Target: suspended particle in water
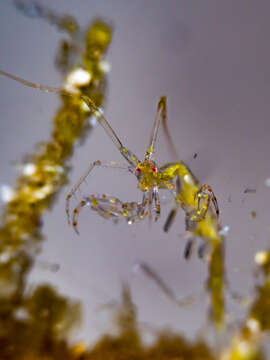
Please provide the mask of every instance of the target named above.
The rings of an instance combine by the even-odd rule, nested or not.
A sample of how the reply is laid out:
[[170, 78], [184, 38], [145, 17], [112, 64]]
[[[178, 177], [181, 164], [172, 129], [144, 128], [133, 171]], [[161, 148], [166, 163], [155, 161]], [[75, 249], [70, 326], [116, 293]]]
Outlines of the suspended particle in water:
[[256, 189], [252, 188], [247, 188], [244, 190], [244, 194], [251, 193], [256, 193]]

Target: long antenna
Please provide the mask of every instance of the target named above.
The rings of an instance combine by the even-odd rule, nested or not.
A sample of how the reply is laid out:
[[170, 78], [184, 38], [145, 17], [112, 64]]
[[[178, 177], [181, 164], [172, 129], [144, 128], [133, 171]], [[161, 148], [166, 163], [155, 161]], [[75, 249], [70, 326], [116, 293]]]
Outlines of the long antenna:
[[[124, 157], [129, 161], [126, 157], [122, 152], [125, 148], [118, 137], [105, 118], [101, 109], [97, 107], [92, 99], [85, 95], [78, 95], [84, 102], [90, 110], [94, 111], [96, 116], [99, 123], [103, 128], [107, 134]], [[0, 70], [0, 75], [2, 75], [23, 84], [24, 85], [44, 92], [49, 93], [55, 93], [66, 96], [71, 97], [76, 96], [63, 89], [35, 83], [31, 82], [19, 77], [4, 71]]]
[[154, 123], [152, 130], [152, 132], [150, 138], [149, 145], [146, 151], [145, 160], [152, 160], [155, 150], [155, 146], [157, 138], [157, 136], [160, 124], [162, 117], [162, 112], [164, 111], [166, 104], [166, 97], [161, 97], [158, 103], [158, 105]]
[[162, 117], [162, 124], [165, 136], [168, 144], [169, 150], [173, 156], [175, 161], [179, 161], [179, 156], [178, 154], [170, 133], [168, 128], [167, 113], [167, 106], [166, 97], [162, 97], [164, 98], [161, 98], [163, 107], [161, 115]]

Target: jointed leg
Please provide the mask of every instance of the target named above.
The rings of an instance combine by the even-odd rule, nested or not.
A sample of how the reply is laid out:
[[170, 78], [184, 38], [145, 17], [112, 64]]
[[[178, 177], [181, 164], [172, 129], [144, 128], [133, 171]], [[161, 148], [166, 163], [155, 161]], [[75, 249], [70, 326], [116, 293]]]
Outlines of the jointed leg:
[[[168, 232], [174, 221], [178, 211], [179, 205], [177, 204], [170, 212], [167, 218], [163, 228], [164, 232]], [[179, 175], [176, 175], [175, 180], [174, 178], [175, 182], [173, 193], [173, 194], [175, 198], [179, 195], [182, 189], [181, 180]]]
[[92, 210], [98, 213], [98, 215], [105, 219], [111, 219], [116, 222], [119, 220], [124, 219], [129, 223], [127, 224], [132, 224], [138, 220], [142, 220], [148, 213], [144, 211], [148, 201], [143, 201], [142, 203], [130, 202], [122, 202], [117, 198], [107, 195], [103, 194], [101, 195], [92, 195], [89, 197], [85, 197], [77, 206], [73, 211], [72, 221], [72, 225], [76, 233], [79, 234], [77, 227], [78, 225], [78, 219], [81, 211], [85, 206], [89, 206], [91, 210]]
[[152, 192], [147, 193], [148, 195], [148, 210], [149, 220], [152, 221], [152, 214], [154, 211], [154, 221], [156, 222], [158, 219], [160, 215], [160, 200], [158, 192], [158, 188], [154, 187], [152, 191]]
[[148, 192], [144, 192], [143, 195], [142, 201], [140, 205], [140, 208], [138, 212], [138, 216], [141, 220], [147, 215], [149, 214], [145, 211], [145, 210], [148, 203]]
[[196, 240], [196, 238], [194, 237], [190, 237], [187, 242], [185, 248], [184, 253], [184, 257], [187, 261], [189, 259], [192, 254]]
[[[195, 246], [195, 242], [199, 239], [193, 236], [189, 236], [185, 248], [184, 253], [184, 257], [187, 261], [190, 258], [193, 252]], [[198, 249], [198, 257], [201, 259], [205, 259], [206, 256], [209, 250], [208, 244], [207, 242], [203, 240], [199, 246]]]
[[[192, 225], [201, 220], [205, 217], [211, 202], [213, 203], [217, 216], [219, 215], [219, 210], [217, 200], [210, 186], [204, 185], [198, 189], [199, 182], [188, 168], [183, 162], [177, 162], [175, 163], [167, 164], [162, 167], [161, 170], [165, 179], [173, 179], [172, 184], [167, 180], [168, 184], [167, 186], [173, 193], [176, 201], [176, 206], [171, 211], [164, 226], [164, 231], [167, 232], [171, 226], [176, 215], [178, 209], [180, 205], [186, 213], [186, 219], [188, 223], [187, 229], [192, 232]], [[197, 204], [194, 200], [194, 193], [195, 195], [195, 201], [197, 198]], [[173, 184], [173, 189], [169, 188]]]
[[176, 216], [178, 208], [178, 206], [174, 208], [170, 211], [170, 212], [167, 218], [163, 228], [164, 232], [168, 232]]
[[77, 206], [73, 211], [72, 221], [72, 225], [76, 233], [79, 234], [77, 227], [79, 215], [82, 209], [86, 206], [90, 206], [92, 210], [96, 211], [100, 216], [107, 219], [112, 218], [117, 219], [122, 213], [122, 202], [118, 199], [104, 194], [102, 195], [91, 195], [90, 197], [86, 197], [82, 200], [80, 202]]
[[65, 208], [68, 220], [68, 223], [70, 223], [70, 200], [80, 187], [94, 167], [97, 166], [112, 168], [115, 168], [129, 170], [128, 166], [115, 163], [116, 162], [111, 162], [107, 164], [105, 163], [100, 163], [102, 162], [98, 160], [90, 164], [87, 170], [84, 174], [79, 180], [72, 188], [66, 197], [66, 204]]
[[219, 209], [216, 197], [215, 196], [213, 191], [209, 185], [205, 184], [201, 186], [200, 190], [196, 193], [195, 198], [198, 199], [198, 203], [197, 210], [192, 214], [191, 219], [191, 220], [196, 222], [201, 220], [205, 218], [207, 212], [211, 202], [213, 203], [215, 211], [217, 218], [219, 215]]
[[89, 198], [85, 198], [85, 199], [80, 201], [80, 202], [75, 208], [73, 211], [72, 221], [72, 225], [76, 233], [79, 235], [79, 232], [77, 228], [78, 220], [79, 215], [83, 207], [88, 205], [91, 204], [91, 199]]
[[152, 194], [152, 195], [154, 202], [154, 206], [155, 218], [155, 222], [157, 221], [160, 215], [160, 200], [158, 192], [158, 189], [156, 188], [154, 188]]
[[[164, 232], [168, 232], [170, 228], [174, 221], [177, 214], [178, 208], [180, 206], [176, 205], [170, 212], [167, 218], [163, 228]], [[179, 176], [177, 174], [175, 184], [175, 189], [173, 192], [175, 198], [181, 191], [181, 180]]]

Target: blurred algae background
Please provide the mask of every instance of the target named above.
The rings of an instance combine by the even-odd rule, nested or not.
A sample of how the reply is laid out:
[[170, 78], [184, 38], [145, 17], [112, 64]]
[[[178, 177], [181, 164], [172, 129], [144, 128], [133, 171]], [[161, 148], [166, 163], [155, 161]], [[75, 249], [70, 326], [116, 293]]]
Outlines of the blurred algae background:
[[[1, 3], [1, 10], [32, 27], [35, 23], [42, 31], [38, 36], [50, 38], [46, 31], [55, 32], [58, 39], [55, 66], [62, 79], [59, 83], [42, 71], [25, 73], [22, 67], [14, 67], [3, 57], [1, 68], [31, 81], [64, 88], [75, 95], [71, 97], [60, 96], [61, 104], [53, 117], [50, 134], [43, 136], [30, 154], [24, 155], [43, 133], [37, 127], [37, 134], [31, 127], [32, 117], [31, 108], [38, 105], [31, 99], [39, 95], [40, 104], [47, 103], [47, 95], [29, 89], [1, 77], [1, 91], [13, 105], [3, 103], [7, 111], [13, 106], [16, 111], [19, 95], [13, 93], [14, 87], [20, 87], [24, 98], [24, 103], [19, 103], [20, 109], [30, 108], [29, 119], [23, 126], [28, 127], [26, 139], [15, 156], [16, 146], [11, 147], [20, 174], [12, 187], [3, 185], [11, 180], [0, 179], [3, 204], [0, 239], [0, 359], [262, 359], [267, 358], [268, 333], [270, 325], [270, 252], [267, 248], [268, 209], [266, 187], [260, 192], [260, 187], [270, 168], [261, 171], [255, 157], [245, 152], [245, 146], [252, 144], [260, 153], [268, 143], [268, 127], [264, 125], [264, 117], [253, 129], [248, 118], [245, 123], [230, 121], [228, 134], [239, 131], [235, 149], [233, 133], [229, 144], [220, 140], [227, 127], [210, 132], [221, 124], [214, 117], [230, 117], [224, 103], [211, 108], [213, 123], [207, 121], [192, 129], [199, 138], [185, 143], [186, 135], [180, 141], [176, 135], [183, 129], [183, 135], [188, 134], [188, 127], [169, 120], [178, 150], [185, 151], [183, 158], [201, 183], [210, 183], [213, 187], [221, 209], [221, 226], [211, 212], [189, 232], [189, 237], [208, 245], [206, 261], [195, 259], [185, 262], [179, 248], [180, 237], [183, 250], [186, 242], [184, 214], [178, 215], [174, 230], [166, 238], [161, 227], [167, 216], [150, 228], [146, 225], [134, 225], [134, 230], [125, 224], [121, 227], [110, 222], [102, 227], [91, 212], [82, 219], [81, 235], [79, 239], [70, 227], [62, 228], [65, 220], [63, 186], [74, 183], [83, 172], [79, 169], [74, 178], [69, 179], [71, 166], [79, 165], [83, 156], [81, 152], [89, 138], [93, 145], [82, 168], [86, 168], [88, 163], [101, 157], [110, 160], [118, 157], [108, 140], [94, 128], [96, 121], [94, 112], [86, 108], [79, 95], [88, 95], [100, 108], [105, 106], [109, 65], [124, 67], [139, 53], [138, 68], [146, 71], [155, 83], [142, 85], [142, 96], [155, 103], [160, 95], [172, 93], [179, 118], [178, 94], [168, 80], [177, 78], [178, 63], [192, 57], [192, 39], [198, 35], [198, 30], [185, 24], [184, 12], [193, 17], [225, 14], [224, 24], [212, 24], [226, 27], [226, 19], [233, 21], [235, 12], [243, 22], [259, 24], [256, 31], [266, 35], [269, 27], [263, 27], [263, 6], [257, 9], [251, 2], [239, 1], [247, 10], [239, 6], [219, 9], [212, 3], [204, 9], [171, 2], [168, 8], [164, 10], [160, 1], [142, 11], [144, 5], [139, 1], [129, 5], [132, 10], [122, 23], [114, 16], [110, 19], [110, 11], [119, 11], [123, 3], [118, 1], [114, 10], [109, 7], [106, 11], [107, 20], [94, 15], [104, 15], [98, 5], [88, 3], [90, 10], [82, 19], [92, 22], [82, 28], [74, 14], [66, 16], [67, 8], [58, 4], [57, 10], [52, 10], [53, 3], [14, 0]], [[129, 100], [125, 98], [127, 91], [137, 86], [135, 77], [131, 82], [128, 73], [124, 71], [109, 81], [120, 81], [121, 96], [110, 89], [108, 100], [120, 106], [115, 114], [123, 123], [112, 122], [128, 147], [143, 152], [152, 123], [141, 122], [145, 105], [140, 109], [139, 96]], [[128, 29], [141, 35], [140, 26], [146, 37], [158, 39], [161, 55], [164, 74], [154, 71], [155, 65], [144, 70], [148, 61], [130, 40], [126, 45], [127, 53], [121, 53], [117, 41], [123, 42], [128, 34], [117, 33], [118, 25], [123, 33]], [[103, 299], [96, 301], [104, 310], [94, 310], [99, 318], [106, 311], [114, 314], [115, 332], [102, 328], [95, 340], [91, 341], [90, 333], [96, 326], [96, 320], [84, 315], [81, 296], [88, 298], [101, 290]], [[253, 241], [252, 246], [240, 240], [241, 232], [234, 233], [234, 242], [239, 243], [239, 259], [225, 260], [225, 238], [230, 234], [228, 225], [242, 228], [256, 240], [265, 235], [266, 242]], [[193, 194], [198, 190], [198, 185], [185, 180], [190, 174], [187, 168], [180, 175], [183, 186], [181, 197], [188, 206], [195, 207]], [[205, 118], [207, 102], [201, 102], [191, 90], [196, 111], [183, 101], [182, 107], [191, 120], [201, 112]], [[120, 265], [119, 275], [113, 262], [134, 263], [134, 257], [122, 251], [129, 249], [138, 256], [135, 263], [140, 274], [129, 274]], [[128, 196], [134, 197], [136, 186], [119, 173], [115, 181]], [[106, 193], [113, 192], [114, 180], [105, 173], [95, 181]], [[115, 30], [116, 53], [125, 61], [117, 65], [107, 59], [108, 47], [114, 48], [112, 37]], [[107, 269], [121, 279], [119, 286], [112, 289], [102, 267]], [[67, 292], [57, 290], [53, 276], [59, 273], [65, 277]], [[164, 20], [160, 33], [151, 34], [152, 10], [157, 16], [157, 23]], [[163, 279], [170, 279], [170, 272], [165, 264], [171, 261], [181, 265], [168, 284]], [[145, 309], [151, 316], [139, 318], [141, 295], [147, 293], [150, 297], [143, 300]], [[59, 205], [61, 219], [51, 223], [51, 231], [43, 231]], [[79, 329], [82, 318], [88, 324], [82, 340], [71, 331]], [[10, 56], [19, 57], [28, 53], [29, 49], [13, 46]], [[244, 255], [252, 263], [255, 258], [257, 279], [251, 273], [251, 266], [240, 270], [245, 264]], [[191, 293], [195, 296], [189, 307], [181, 305], [180, 299]], [[70, 245], [70, 250], [67, 273], [61, 256]], [[187, 271], [195, 274], [195, 287], [189, 287], [193, 282], [192, 276], [184, 282], [179, 282]], [[237, 169], [226, 165], [234, 162], [232, 151], [239, 149]], [[251, 164], [241, 167], [241, 151], [244, 151]], [[1, 123], [3, 138], [9, 134], [2, 114]], [[12, 43], [12, 34], [1, 31], [5, 42]], [[198, 311], [198, 300], [208, 298], [209, 302]], [[145, 276], [136, 296], [136, 279]], [[241, 188], [230, 179], [239, 175], [239, 167]], [[156, 267], [157, 273], [147, 264], [155, 261], [162, 266]], [[94, 241], [103, 242], [104, 248], [95, 250]], [[128, 90], [122, 87], [124, 76], [130, 82]], [[151, 334], [152, 342], [145, 345], [146, 332]], [[34, 56], [30, 55], [33, 68], [39, 68]], [[83, 265], [92, 262], [98, 264], [93, 270]], [[260, 64], [260, 47], [258, 41], [256, 61]], [[20, 140], [20, 128], [10, 126]], [[170, 155], [164, 151], [161, 155], [162, 162], [168, 159]], [[173, 67], [167, 74], [166, 56]], [[184, 87], [188, 80], [183, 78], [176, 87]], [[181, 17], [171, 13], [182, 6]], [[226, 159], [222, 159], [222, 146], [228, 150]], [[169, 301], [164, 306], [157, 302], [159, 297]], [[216, 165], [218, 170], [216, 176], [208, 178]], [[46, 246], [44, 239], [51, 247], [40, 260]], [[239, 272], [241, 276], [235, 284], [231, 279]], [[230, 264], [238, 264], [240, 269], [230, 274], [229, 269], [238, 267]], [[160, 75], [165, 89], [154, 79]], [[133, 126], [134, 122], [143, 136], [142, 140]], [[248, 278], [250, 284], [245, 288], [240, 285]], [[127, 23], [133, 16], [139, 23]], [[164, 207], [169, 213], [170, 207], [164, 199]], [[52, 67], [51, 57], [43, 58]], [[74, 279], [75, 268], [82, 272]], [[226, 244], [227, 256], [233, 248]], [[242, 107], [235, 101], [236, 113]], [[71, 242], [67, 242], [66, 231], [70, 233]], [[2, 26], [8, 26], [3, 14]], [[6, 55], [7, 51], [2, 43], [1, 51]], [[77, 290], [81, 285], [84, 290], [78, 295]], [[253, 13], [256, 9], [260, 14], [257, 19]], [[152, 95], [145, 94], [155, 88]], [[237, 68], [239, 77], [244, 74]], [[239, 88], [248, 84], [240, 82]], [[253, 145], [248, 135], [253, 135]], [[205, 135], [205, 142], [198, 142]], [[155, 324], [155, 317], [162, 323]], [[238, 190], [242, 197], [235, 195]], [[211, 90], [208, 95], [211, 103]], [[228, 177], [224, 179], [223, 170]], [[245, 253], [247, 247], [251, 254]]]

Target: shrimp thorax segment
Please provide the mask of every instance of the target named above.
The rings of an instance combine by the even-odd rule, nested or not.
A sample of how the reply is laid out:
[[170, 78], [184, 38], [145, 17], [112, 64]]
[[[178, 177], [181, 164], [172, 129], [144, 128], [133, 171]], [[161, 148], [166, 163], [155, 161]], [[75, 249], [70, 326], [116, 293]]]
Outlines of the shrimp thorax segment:
[[142, 163], [138, 162], [135, 170], [136, 172], [137, 177], [138, 181], [138, 188], [142, 191], [149, 191], [153, 189], [154, 187], [158, 187], [159, 188], [162, 181], [162, 176], [155, 162], [153, 161], [146, 160]]

